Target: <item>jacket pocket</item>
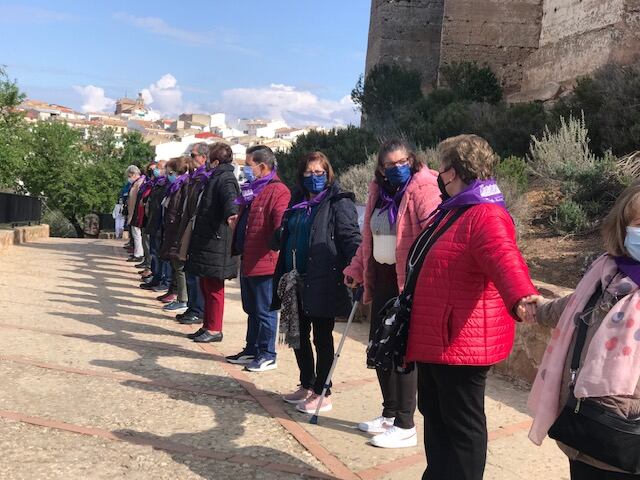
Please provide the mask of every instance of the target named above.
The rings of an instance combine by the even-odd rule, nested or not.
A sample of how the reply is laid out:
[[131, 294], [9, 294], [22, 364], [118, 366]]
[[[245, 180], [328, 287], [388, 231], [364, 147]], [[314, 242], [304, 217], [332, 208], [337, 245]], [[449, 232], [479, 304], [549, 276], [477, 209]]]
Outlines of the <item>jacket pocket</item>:
[[453, 308], [451, 305], [447, 305], [444, 314], [442, 322], [443, 333], [442, 336], [443, 340], [443, 344], [446, 348], [450, 345], [453, 332]]

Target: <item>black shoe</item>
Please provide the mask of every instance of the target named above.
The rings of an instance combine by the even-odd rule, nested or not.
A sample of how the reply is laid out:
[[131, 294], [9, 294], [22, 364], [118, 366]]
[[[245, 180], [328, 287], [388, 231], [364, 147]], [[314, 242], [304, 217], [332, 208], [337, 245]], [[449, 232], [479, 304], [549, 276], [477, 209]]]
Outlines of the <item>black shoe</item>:
[[203, 327], [201, 328], [195, 332], [191, 333], [187, 335], [187, 338], [192, 339], [192, 340], [204, 333], [207, 330]]
[[223, 340], [223, 336], [222, 332], [217, 332], [219, 333], [212, 334], [205, 330], [203, 333], [193, 339], [197, 343], [203, 343], [220, 342]]
[[142, 261], [143, 259], [143, 257], [136, 257], [132, 256], [128, 258], [127, 262], [138, 262], [138, 263]]
[[150, 267], [144, 262], [144, 261], [140, 263], [135, 265], [136, 268], [144, 268], [145, 270]]
[[159, 285], [161, 283], [159, 282], [152, 282], [148, 283], [144, 282], [146, 283], [142, 283], [139, 285], [141, 289], [146, 290], [153, 290], [154, 287]]
[[204, 321], [202, 317], [192, 313], [186, 314], [185, 312], [185, 314], [182, 318], [178, 320], [179, 323], [185, 325], [200, 324]]

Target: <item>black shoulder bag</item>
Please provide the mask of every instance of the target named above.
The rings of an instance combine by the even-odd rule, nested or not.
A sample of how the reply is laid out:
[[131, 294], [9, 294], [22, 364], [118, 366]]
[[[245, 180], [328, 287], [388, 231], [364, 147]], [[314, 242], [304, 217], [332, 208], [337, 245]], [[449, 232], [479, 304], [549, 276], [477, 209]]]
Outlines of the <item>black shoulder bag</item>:
[[552, 438], [595, 459], [629, 473], [640, 474], [640, 419], [630, 419], [620, 416], [589, 399], [576, 399], [574, 392], [575, 380], [580, 368], [581, 354], [584, 348], [589, 324], [603, 290], [600, 284], [579, 317], [579, 324], [571, 364], [571, 372], [570, 395], [566, 405], [547, 434]]
[[[419, 273], [429, 250], [446, 230], [465, 212], [472, 206], [466, 206], [455, 210], [449, 217], [445, 216], [426, 229], [415, 241], [410, 250], [407, 261], [407, 272], [402, 293], [397, 297], [390, 299], [381, 310], [380, 314], [383, 319], [375, 333], [367, 348], [367, 367], [385, 370], [395, 369], [399, 373], [410, 373], [414, 367], [413, 363], [407, 365], [405, 360], [413, 295], [416, 286]], [[440, 224], [446, 219], [446, 223], [439, 229]]]

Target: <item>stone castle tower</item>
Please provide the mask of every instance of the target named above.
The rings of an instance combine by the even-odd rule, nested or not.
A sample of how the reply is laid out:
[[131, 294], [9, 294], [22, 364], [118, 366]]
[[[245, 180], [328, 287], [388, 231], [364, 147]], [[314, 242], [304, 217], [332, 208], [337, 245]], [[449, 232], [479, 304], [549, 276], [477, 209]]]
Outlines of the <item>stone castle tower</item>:
[[378, 63], [395, 63], [418, 70], [423, 74], [424, 88], [428, 90], [438, 83], [439, 68], [452, 62], [471, 61], [490, 66], [502, 83], [506, 95], [512, 102], [536, 99], [546, 100], [554, 98], [574, 84], [576, 78], [608, 63], [628, 64], [640, 59], [640, 0], [372, 0], [366, 71]]

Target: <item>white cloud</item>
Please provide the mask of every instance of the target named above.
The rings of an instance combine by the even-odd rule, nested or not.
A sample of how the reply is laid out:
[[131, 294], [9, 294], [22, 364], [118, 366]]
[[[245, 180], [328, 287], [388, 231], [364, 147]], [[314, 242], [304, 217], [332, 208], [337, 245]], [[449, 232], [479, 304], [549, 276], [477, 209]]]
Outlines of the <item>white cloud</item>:
[[176, 115], [183, 112], [186, 107], [183, 100], [183, 93], [175, 77], [171, 74], [167, 73], [154, 83], [147, 88], [143, 89], [141, 92], [146, 104], [150, 105], [154, 109], [165, 115]]
[[83, 112], [100, 112], [113, 109], [115, 105], [115, 100], [106, 96], [103, 88], [92, 85], [85, 86], [74, 86], [73, 88], [82, 98], [83, 103], [81, 107]]
[[76, 18], [73, 15], [63, 12], [42, 8], [16, 4], [10, 5], [0, 5], [0, 23], [25, 24], [41, 24], [72, 21]]
[[350, 97], [346, 96], [338, 101], [322, 99], [310, 91], [299, 90], [295, 87], [279, 84], [272, 84], [267, 87], [230, 89], [223, 92], [220, 109], [238, 117], [264, 117], [272, 119], [282, 119], [292, 125], [302, 125], [319, 124], [325, 126], [332, 126], [354, 124], [358, 122], [359, 116]]

